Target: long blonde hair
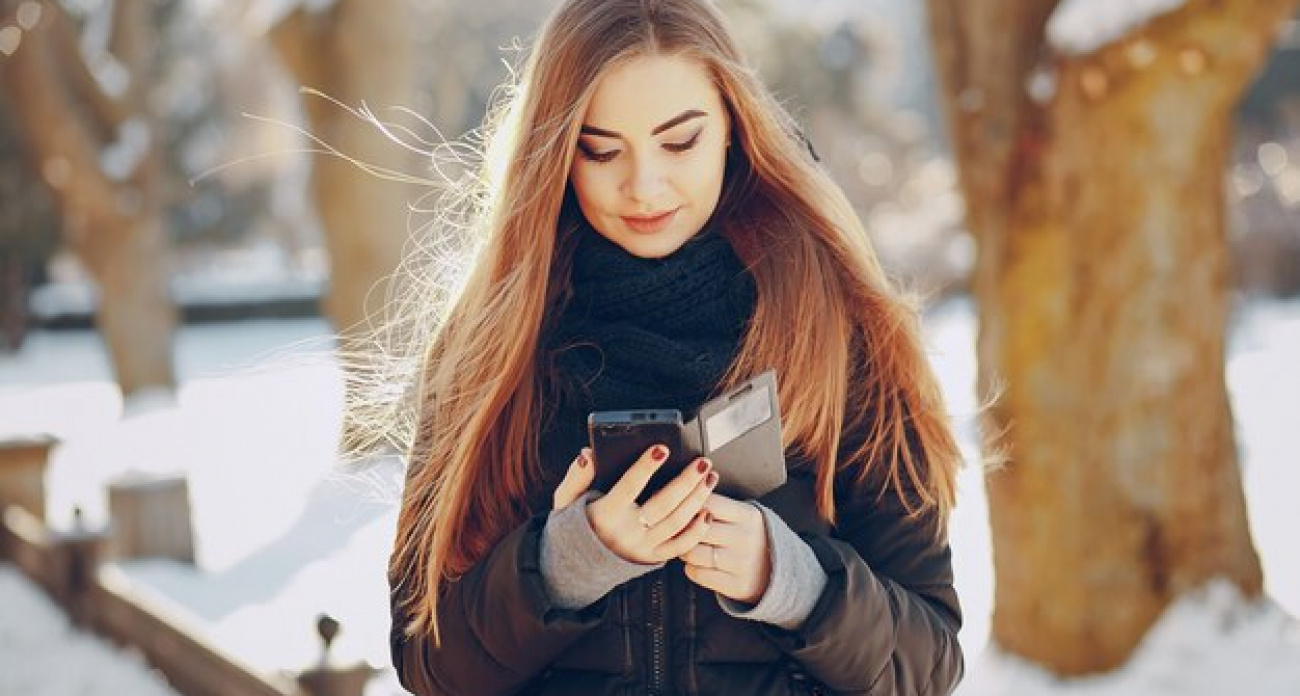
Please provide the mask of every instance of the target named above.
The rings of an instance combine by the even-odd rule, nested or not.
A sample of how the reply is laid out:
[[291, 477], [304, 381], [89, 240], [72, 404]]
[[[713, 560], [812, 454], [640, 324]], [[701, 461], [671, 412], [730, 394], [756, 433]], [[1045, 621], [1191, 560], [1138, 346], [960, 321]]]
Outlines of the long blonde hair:
[[[543, 412], [539, 350], [545, 325], [567, 288], [575, 215], [567, 180], [583, 115], [603, 71], [621, 60], [648, 54], [685, 54], [705, 65], [731, 114], [733, 153], [717, 215], [721, 228], [756, 281], [758, 305], [738, 355], [719, 385], [720, 390], [772, 366], [777, 369], [788, 453], [815, 464], [819, 515], [835, 520], [834, 478], [848, 472], [856, 482], [887, 481], [914, 512], [933, 507], [944, 520], [955, 499], [955, 477], [960, 458], [937, 384], [924, 356], [916, 309], [891, 287], [868, 242], [866, 231], [841, 190], [808, 155], [792, 119], [743, 60], [719, 12], [706, 0], [565, 0], [546, 21], [520, 76], [485, 122], [491, 145], [473, 182], [473, 227], [481, 233], [471, 271], [457, 290], [425, 305], [421, 331], [406, 336], [427, 345], [411, 394], [414, 431], [408, 444], [408, 470], [389, 573], [404, 588], [409, 634], [437, 632], [438, 605], [444, 584], [468, 570], [528, 514], [525, 503], [540, 480], [538, 428]], [[845, 430], [866, 435], [857, 450], [838, 457]]]

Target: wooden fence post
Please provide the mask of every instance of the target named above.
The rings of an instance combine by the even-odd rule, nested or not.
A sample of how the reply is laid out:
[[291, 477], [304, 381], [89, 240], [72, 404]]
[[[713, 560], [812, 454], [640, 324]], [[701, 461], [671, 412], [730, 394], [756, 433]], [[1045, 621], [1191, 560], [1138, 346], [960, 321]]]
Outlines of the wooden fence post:
[[45, 434], [38, 436], [0, 440], [0, 504], [7, 502], [16, 504], [43, 520], [45, 515], [45, 486], [44, 482], [49, 453], [58, 440]]
[[108, 537], [105, 531], [88, 529], [85, 524], [80, 507], [74, 509], [73, 527], [69, 531], [51, 534], [51, 551], [50, 560], [53, 566], [50, 575], [52, 585], [51, 590], [57, 600], [66, 610], [73, 624], [80, 627], [93, 627], [94, 608], [91, 601], [95, 587], [97, 573], [103, 558]]
[[112, 527], [112, 557], [120, 559], [156, 557], [170, 558], [192, 564], [195, 560], [195, 554], [187, 480], [183, 475], [154, 475], [131, 473], [110, 483], [108, 489], [109, 509]]

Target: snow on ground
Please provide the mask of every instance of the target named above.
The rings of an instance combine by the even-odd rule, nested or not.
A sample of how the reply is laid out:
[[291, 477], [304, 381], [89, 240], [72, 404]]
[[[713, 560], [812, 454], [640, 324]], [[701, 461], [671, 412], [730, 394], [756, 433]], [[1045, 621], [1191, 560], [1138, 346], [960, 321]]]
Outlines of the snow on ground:
[[1300, 624], [1272, 601], [1244, 602], [1233, 585], [1219, 581], [1185, 597], [1170, 608], [1139, 646], [1125, 668], [1107, 675], [1063, 682], [1034, 665], [991, 649], [984, 652], [957, 693], [961, 696], [1150, 696], [1154, 695], [1223, 696], [1248, 693], [1254, 696], [1292, 696], [1300, 691]]
[[1159, 15], [1172, 13], [1185, 4], [1188, 0], [1063, 0], [1052, 13], [1047, 25], [1047, 36], [1049, 44], [1057, 51], [1065, 54], [1080, 55], [1091, 53], [1103, 46], [1123, 37], [1135, 28], [1147, 23]]
[[[219, 647], [266, 671], [299, 670], [320, 658], [313, 620], [324, 610], [343, 622], [334, 656], [388, 667], [385, 566], [393, 532], [400, 475], [394, 462], [384, 462], [362, 476], [330, 469], [341, 400], [337, 369], [327, 356], [326, 325], [315, 320], [185, 327], [177, 341], [178, 369], [183, 384], [175, 404], [120, 419], [122, 406], [111, 386], [97, 339], [85, 333], [37, 334], [23, 355], [0, 359], [0, 433], [48, 430], [66, 439], [54, 453], [47, 483], [50, 524], [66, 526], [73, 505], [84, 506], [92, 523], [104, 520], [103, 483], [128, 470], [188, 472], [197, 540], [198, 570], [166, 561], [137, 561], [117, 564], [142, 590], [186, 609]], [[959, 696], [1087, 694], [1293, 695], [1300, 692], [1300, 640], [1293, 616], [1300, 615], [1300, 560], [1287, 536], [1300, 526], [1300, 510], [1286, 494], [1300, 489], [1300, 474], [1292, 453], [1300, 450], [1300, 364], [1300, 302], [1248, 304], [1236, 317], [1227, 367], [1253, 530], [1264, 567], [1269, 601], [1240, 602], [1228, 588], [1214, 587], [1173, 607], [1126, 669], [1104, 677], [1063, 683], [988, 646], [993, 589], [990, 539], [982, 480], [974, 467], [965, 470], [951, 528], [957, 582], [968, 620], [960, 635], [968, 657], [968, 675]], [[964, 449], [974, 461], [974, 317], [969, 302], [957, 301], [935, 308], [926, 318], [927, 337]], [[371, 695], [401, 693], [390, 671], [367, 691]], [[11, 616], [0, 612], [0, 636]], [[0, 667], [10, 658], [0, 643]]]
[[122, 696], [176, 696], [164, 680], [153, 671], [138, 654], [118, 650], [95, 635], [84, 633], [72, 627], [63, 612], [18, 570], [8, 563], [0, 563], [0, 694], [31, 696]]

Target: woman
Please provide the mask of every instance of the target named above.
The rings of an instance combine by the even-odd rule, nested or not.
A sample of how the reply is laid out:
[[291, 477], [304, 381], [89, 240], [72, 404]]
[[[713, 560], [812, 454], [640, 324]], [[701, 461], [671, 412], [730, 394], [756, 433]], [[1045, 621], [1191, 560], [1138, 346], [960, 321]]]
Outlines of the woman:
[[[964, 670], [946, 527], [960, 457], [919, 339], [915, 313], [890, 287], [845, 196], [814, 161], [790, 119], [745, 65], [723, 20], [707, 0], [564, 0], [547, 21], [493, 134], [474, 221], [484, 235], [470, 272], [430, 337], [418, 381], [418, 414], [392, 560], [393, 660], [403, 685], [416, 694], [938, 694], [951, 692]], [[778, 373], [789, 480], [757, 502], [718, 495], [710, 461], [698, 460], [641, 505], [641, 490], [668, 452], [650, 448], [607, 493], [589, 490], [593, 468], [584, 429], [588, 412], [613, 409], [676, 408], [689, 414], [705, 400], [771, 367]]]

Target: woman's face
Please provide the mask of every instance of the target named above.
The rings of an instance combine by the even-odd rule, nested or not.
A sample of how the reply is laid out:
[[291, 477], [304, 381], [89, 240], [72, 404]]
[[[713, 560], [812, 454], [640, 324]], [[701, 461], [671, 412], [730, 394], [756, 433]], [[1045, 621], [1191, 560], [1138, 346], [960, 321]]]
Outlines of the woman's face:
[[723, 182], [730, 123], [722, 99], [703, 64], [685, 56], [646, 55], [614, 65], [601, 77], [585, 114], [569, 178], [583, 215], [600, 234], [639, 258], [661, 258], [674, 252], [701, 229], [716, 208]]

